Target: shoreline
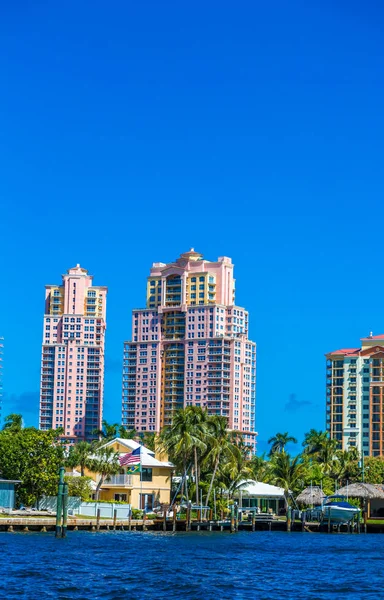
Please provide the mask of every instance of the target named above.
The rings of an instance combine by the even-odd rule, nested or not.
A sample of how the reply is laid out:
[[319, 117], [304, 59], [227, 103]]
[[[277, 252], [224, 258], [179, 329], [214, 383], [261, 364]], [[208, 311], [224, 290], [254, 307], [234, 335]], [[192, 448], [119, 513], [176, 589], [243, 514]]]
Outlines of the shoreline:
[[[239, 531], [255, 532], [266, 531], [271, 533], [279, 531], [288, 533], [292, 532], [299, 533], [327, 533], [327, 527], [326, 523], [304, 523], [297, 521], [291, 523], [291, 530], [287, 532], [287, 524], [285, 520], [271, 520], [267, 522], [261, 521], [253, 523], [245, 521], [237, 523], [234, 531], [230, 520], [216, 521], [191, 521], [188, 527], [186, 520], [182, 519], [175, 522], [171, 519], [164, 521], [164, 519], [145, 520], [139, 519], [134, 520], [120, 519], [114, 523], [112, 519], [102, 519], [98, 520], [88, 517], [84, 518], [70, 517], [67, 524], [67, 531], [87, 531], [91, 532], [106, 531], [157, 531], [177, 533], [182, 532], [226, 532], [235, 533]], [[6, 532], [10, 533], [17, 532], [54, 532], [56, 528], [56, 517], [27, 516], [22, 518], [18, 517], [0, 518], [0, 532]], [[350, 528], [346, 524], [338, 528], [334, 526], [329, 533], [348, 533], [352, 535], [364, 535], [364, 531]], [[375, 523], [371, 521], [367, 523], [367, 533], [384, 533], [384, 522]]]

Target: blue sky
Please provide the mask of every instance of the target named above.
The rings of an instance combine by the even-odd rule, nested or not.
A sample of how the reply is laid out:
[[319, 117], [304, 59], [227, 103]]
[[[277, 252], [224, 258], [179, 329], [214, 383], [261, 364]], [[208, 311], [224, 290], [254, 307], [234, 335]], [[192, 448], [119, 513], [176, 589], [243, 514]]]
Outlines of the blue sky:
[[0, 331], [5, 337], [3, 413], [22, 412], [27, 423], [37, 425], [44, 284], [60, 282], [63, 271], [79, 262], [94, 274], [96, 284], [109, 286], [107, 325], [105, 416], [110, 421], [120, 419], [122, 343], [131, 336], [131, 308], [144, 306], [146, 277], [153, 261], [170, 261], [192, 246], [213, 261], [220, 255], [231, 256], [235, 264], [238, 303], [250, 311], [251, 338], [258, 343], [257, 424], [261, 451], [271, 434], [287, 430], [301, 439], [309, 427], [324, 428], [325, 352], [339, 347], [356, 346], [363, 335], [384, 332], [382, 304], [383, 136], [383, 10], [377, 1], [252, 2], [144, 2], [88, 2], [59, 4], [18, 2], [2, 8], [0, 23], [0, 73], [3, 84], [0, 96], [0, 226], [1, 258]]

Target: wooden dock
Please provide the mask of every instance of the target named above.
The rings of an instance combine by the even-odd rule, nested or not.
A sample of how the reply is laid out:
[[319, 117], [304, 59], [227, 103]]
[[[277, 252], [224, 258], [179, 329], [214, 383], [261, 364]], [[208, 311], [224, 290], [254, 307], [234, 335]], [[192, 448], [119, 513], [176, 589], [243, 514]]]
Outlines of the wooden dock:
[[[229, 532], [246, 531], [250, 532], [259, 531], [280, 531], [313, 533], [318, 532], [341, 533], [359, 533], [358, 528], [345, 525], [339, 527], [333, 526], [329, 531], [326, 523], [295, 521], [289, 522], [288, 519], [277, 518], [271, 515], [257, 515], [251, 520], [236, 521], [236, 519], [210, 520], [179, 518], [168, 517], [164, 516], [153, 520], [145, 519], [98, 519], [86, 517], [68, 517], [67, 531], [75, 531], [80, 530], [93, 532], [102, 531], [158, 531], [171, 532], [190, 531]], [[26, 516], [4, 517], [0, 518], [0, 532], [55, 532], [56, 519], [53, 515], [45, 517], [41, 516]], [[384, 533], [384, 525], [380, 524], [368, 523], [367, 532], [372, 533]]]
[[[98, 520], [85, 517], [78, 517], [74, 518], [68, 518], [68, 522], [67, 527], [68, 531], [75, 530], [86, 530], [90, 531], [109, 530], [145, 530], [154, 528], [154, 521], [148, 520], [134, 520], [120, 519], [115, 522], [111, 519], [102, 519]], [[6, 531], [10, 532], [17, 531], [43, 531], [55, 531], [56, 525], [56, 517], [10, 517], [8, 518], [0, 518], [0, 531]]]

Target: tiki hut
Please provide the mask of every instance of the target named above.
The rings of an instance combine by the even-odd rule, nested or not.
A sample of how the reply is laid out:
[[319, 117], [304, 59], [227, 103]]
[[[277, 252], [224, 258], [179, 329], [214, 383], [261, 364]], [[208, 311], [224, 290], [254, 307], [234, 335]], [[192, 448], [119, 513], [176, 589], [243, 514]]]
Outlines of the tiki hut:
[[338, 490], [338, 494], [361, 499], [364, 501], [364, 508], [366, 517], [371, 518], [382, 518], [384, 514], [384, 491], [379, 487], [369, 483], [357, 482], [358, 483], [353, 483]]
[[375, 485], [361, 482], [357, 482], [343, 487], [338, 490], [337, 494], [341, 495], [348, 496], [355, 498], [359, 498], [367, 500], [378, 499], [384, 499], [384, 492], [380, 489], [378, 489]]
[[310, 506], [318, 506], [322, 504], [325, 495], [319, 486], [313, 486], [305, 488], [297, 497], [295, 501], [299, 504], [304, 504]]

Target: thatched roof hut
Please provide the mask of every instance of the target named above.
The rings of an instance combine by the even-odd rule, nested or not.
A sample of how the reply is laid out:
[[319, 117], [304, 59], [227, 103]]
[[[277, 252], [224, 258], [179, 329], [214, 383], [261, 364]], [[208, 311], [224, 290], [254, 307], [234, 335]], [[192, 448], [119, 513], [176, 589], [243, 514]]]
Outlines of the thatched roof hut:
[[300, 504], [311, 505], [321, 505], [325, 496], [325, 495], [319, 486], [312, 486], [304, 489], [296, 498], [296, 502]]
[[369, 499], [384, 499], [384, 492], [376, 487], [375, 485], [361, 482], [357, 482], [341, 488], [337, 491], [337, 494], [348, 496], [356, 498]]

